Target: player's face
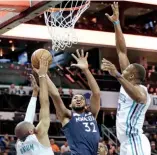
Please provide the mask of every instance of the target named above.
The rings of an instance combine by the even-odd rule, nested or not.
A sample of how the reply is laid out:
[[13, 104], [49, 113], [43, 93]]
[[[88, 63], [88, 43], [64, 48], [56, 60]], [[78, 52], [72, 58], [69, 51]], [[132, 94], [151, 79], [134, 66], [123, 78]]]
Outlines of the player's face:
[[77, 110], [81, 110], [82, 108], [82, 111], [85, 107], [85, 100], [84, 96], [80, 95], [74, 95], [72, 99], [72, 104], [71, 102], [72, 109]]
[[122, 75], [125, 79], [130, 80], [134, 77], [134, 73], [133, 75], [134, 71], [134, 66], [132, 64], [128, 66], [122, 73]]

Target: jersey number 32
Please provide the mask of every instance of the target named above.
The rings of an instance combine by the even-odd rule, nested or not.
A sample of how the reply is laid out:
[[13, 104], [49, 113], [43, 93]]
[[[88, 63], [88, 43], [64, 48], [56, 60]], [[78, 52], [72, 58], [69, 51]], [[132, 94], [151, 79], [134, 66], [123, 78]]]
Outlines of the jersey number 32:
[[85, 127], [85, 131], [88, 132], [97, 132], [95, 125], [93, 122], [84, 122], [83, 124]]

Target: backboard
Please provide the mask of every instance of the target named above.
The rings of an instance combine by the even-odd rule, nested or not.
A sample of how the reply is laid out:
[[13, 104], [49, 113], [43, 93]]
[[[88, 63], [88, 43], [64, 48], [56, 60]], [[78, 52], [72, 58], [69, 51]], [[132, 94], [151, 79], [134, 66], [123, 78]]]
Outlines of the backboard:
[[17, 1], [13, 0], [9, 1], [2, 1], [0, 0], [0, 34], [2, 34], [22, 23], [26, 22], [34, 18], [42, 13], [49, 8], [54, 6], [61, 2], [56, 0], [54, 1], [36, 0], [25, 0]]

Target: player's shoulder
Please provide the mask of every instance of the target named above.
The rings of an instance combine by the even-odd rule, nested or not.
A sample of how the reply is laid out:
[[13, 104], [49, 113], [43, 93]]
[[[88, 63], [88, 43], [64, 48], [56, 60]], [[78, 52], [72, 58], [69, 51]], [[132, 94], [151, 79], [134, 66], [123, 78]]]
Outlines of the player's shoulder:
[[139, 85], [139, 87], [144, 89], [147, 90], [147, 87], [143, 85]]
[[37, 140], [37, 138], [35, 134], [32, 134], [28, 136], [24, 139], [26, 140], [23, 140], [17, 139], [16, 144], [21, 143], [27, 142], [33, 140]]
[[138, 87], [136, 88], [140, 90], [140, 91], [146, 95], [148, 91], [147, 92], [147, 87], [146, 87], [143, 85], [138, 85], [134, 87]]
[[120, 88], [120, 93], [124, 93], [125, 91], [122, 85]]
[[138, 92], [140, 92], [143, 99], [143, 104], [144, 102], [147, 103], [149, 105], [151, 101], [151, 98], [148, 92], [148, 90], [146, 86], [142, 85], [139, 85], [135, 87], [140, 91]]

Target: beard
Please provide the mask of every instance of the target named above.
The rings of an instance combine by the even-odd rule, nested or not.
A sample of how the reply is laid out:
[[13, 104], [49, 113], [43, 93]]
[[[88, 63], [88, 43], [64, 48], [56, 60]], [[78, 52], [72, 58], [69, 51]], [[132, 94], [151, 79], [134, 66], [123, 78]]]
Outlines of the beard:
[[85, 108], [85, 106], [81, 106], [83, 107], [72, 107], [72, 109], [76, 112], [83, 112], [83, 111]]

